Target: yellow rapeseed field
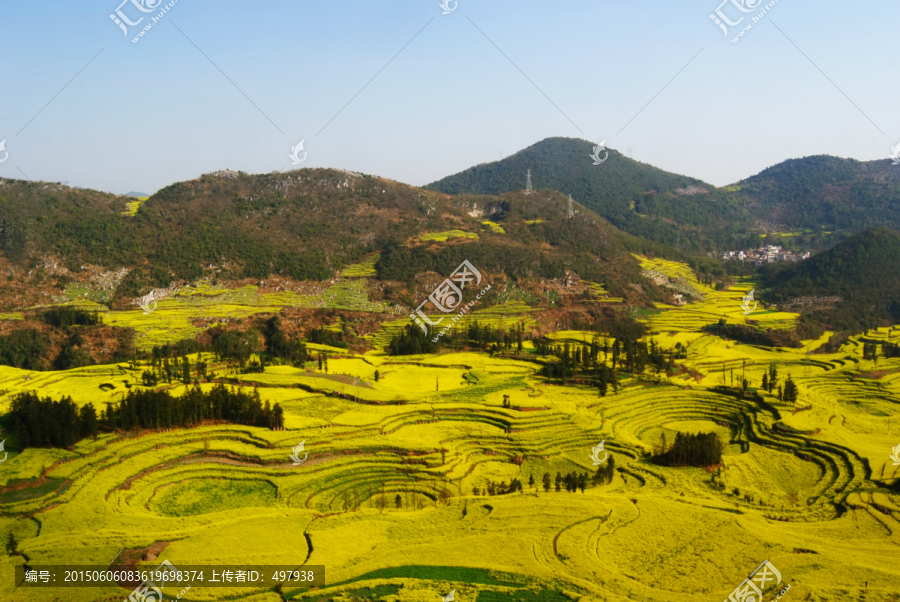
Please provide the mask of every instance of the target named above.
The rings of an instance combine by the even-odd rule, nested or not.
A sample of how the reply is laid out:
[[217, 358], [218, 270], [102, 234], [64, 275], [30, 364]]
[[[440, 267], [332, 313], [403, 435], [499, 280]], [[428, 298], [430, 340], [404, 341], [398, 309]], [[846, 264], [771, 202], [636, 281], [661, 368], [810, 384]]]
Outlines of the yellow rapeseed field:
[[[0, 599], [13, 602], [121, 600], [128, 594], [122, 588], [14, 589], [12, 568], [19, 564], [109, 564], [121, 551], [169, 542], [160, 556], [179, 566], [224, 563], [326, 565], [326, 584], [314, 589], [192, 588], [185, 600], [439, 600], [453, 589], [460, 601], [675, 601], [724, 599], [764, 560], [769, 559], [790, 586], [787, 601], [896, 600], [900, 589], [900, 468], [888, 456], [900, 442], [895, 416], [900, 394], [900, 359], [864, 360], [861, 340], [888, 340], [887, 328], [853, 338], [834, 353], [817, 353], [829, 335], [796, 349], [770, 349], [727, 341], [700, 331], [717, 320], [786, 329], [798, 316], [777, 311], [742, 314], [740, 304], [753, 282], [717, 292], [697, 282], [685, 265], [644, 259], [644, 268], [684, 279], [703, 296], [681, 307], [662, 307], [645, 318], [653, 339], [665, 349], [680, 343], [688, 350], [677, 374], [629, 375], [604, 397], [585, 385], [551, 383], [540, 377], [532, 354], [497, 356], [472, 352], [392, 357], [379, 348], [362, 355], [331, 348], [328, 373], [283, 366], [240, 376], [240, 385], [285, 408], [285, 430], [221, 424], [154, 432], [106, 434], [80, 442], [72, 450], [18, 449], [7, 432], [9, 458], [0, 465], [0, 535], [15, 534], [21, 554], [0, 560]], [[0, 405], [6, 411], [14, 394], [29, 391], [103, 408], [139, 385], [140, 372], [122, 364], [44, 373], [0, 367]], [[279, 308], [251, 295], [252, 301], [215, 303], [216, 291], [204, 291], [199, 305], [183, 294], [161, 302], [156, 313], [109, 312], [106, 323], [136, 327], [144, 345], [176, 340], [197, 331], [190, 321], [199, 314], [235, 319]], [[646, 456], [663, 434], [670, 442], [678, 432], [716, 432], [727, 445], [717, 487], [706, 469], [657, 467]], [[541, 487], [544, 473], [595, 472], [590, 453], [601, 441], [616, 464], [611, 482], [572, 493]], [[531, 320], [528, 305], [513, 301], [473, 312], [466, 320], [507, 326]], [[799, 401], [793, 406], [758, 388], [772, 361], [800, 387]], [[594, 333], [568, 330], [550, 335], [560, 344], [590, 344]], [[487, 485], [516, 478], [524, 484], [522, 492], [490, 496]], [[308, 458], [295, 466], [289, 454], [303, 440]], [[763, 401], [736, 393], [744, 377]], [[407, 322], [399, 320], [371, 340], [382, 341]], [[362, 276], [372, 259], [347, 271]]]

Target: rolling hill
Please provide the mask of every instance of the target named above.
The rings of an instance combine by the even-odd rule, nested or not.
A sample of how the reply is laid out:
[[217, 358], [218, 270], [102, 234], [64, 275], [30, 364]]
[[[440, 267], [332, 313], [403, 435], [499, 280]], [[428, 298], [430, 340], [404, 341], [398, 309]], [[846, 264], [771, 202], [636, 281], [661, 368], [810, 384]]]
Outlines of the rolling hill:
[[900, 169], [886, 160], [862, 162], [856, 160], [822, 155], [784, 161], [727, 188], [729, 194], [745, 203], [751, 215], [758, 220], [783, 224], [792, 229], [837, 230], [847, 233], [854, 233], [871, 226], [884, 225], [900, 229]]
[[726, 245], [723, 235], [727, 226], [746, 219], [747, 214], [724, 193], [700, 180], [668, 172], [626, 157], [614, 149], [609, 149], [609, 160], [595, 167], [589, 156], [593, 149], [592, 143], [581, 139], [547, 138], [498, 162], [479, 165], [430, 184], [426, 188], [452, 194], [471, 193], [494, 194], [525, 189], [526, 171], [531, 170], [534, 189], [559, 189], [624, 231], [675, 247], [686, 249], [703, 250], [711, 245], [707, 240], [711, 236], [715, 244]]
[[900, 322], [900, 233], [886, 226], [868, 229], [805, 261], [794, 264], [773, 264], [762, 271], [764, 285], [768, 287], [766, 298], [779, 304], [803, 311], [830, 329], [843, 330], [858, 330]]
[[85, 264], [129, 272], [116, 285], [114, 299], [120, 303], [178, 280], [190, 281], [215, 273], [219, 279], [265, 278], [272, 274], [297, 280], [325, 281], [344, 268], [376, 253], [381, 257], [374, 266], [378, 279], [412, 283], [421, 272], [450, 273], [464, 258], [488, 272], [512, 278], [556, 279], [571, 271], [588, 280], [602, 284], [616, 296], [635, 296], [628, 283], [640, 280], [640, 267], [630, 253], [656, 250], [658, 246], [622, 232], [580, 204], [571, 220], [567, 215], [567, 197], [557, 192], [449, 196], [380, 178], [331, 169], [308, 169], [256, 176], [224, 171], [168, 186], [140, 205], [133, 214], [126, 212], [127, 197], [51, 184], [0, 180], [0, 250], [7, 261], [37, 277], [46, 262], [63, 264], [75, 275]]
[[524, 189], [526, 170], [531, 170], [534, 188], [552, 188], [567, 193], [624, 231], [688, 251], [718, 251], [759, 245], [759, 235], [777, 231], [802, 235], [794, 240], [806, 248], [822, 249], [865, 228], [882, 224], [900, 228], [900, 168], [894, 168], [887, 160], [866, 162], [827, 156], [818, 156], [786, 160], [734, 185], [718, 188], [697, 179], [670, 173], [633, 160], [610, 148], [608, 161], [595, 167], [589, 157], [593, 144], [581, 139], [547, 138], [501, 161], [479, 165], [429, 184], [426, 188], [453, 194], [464, 193], [494, 194]]

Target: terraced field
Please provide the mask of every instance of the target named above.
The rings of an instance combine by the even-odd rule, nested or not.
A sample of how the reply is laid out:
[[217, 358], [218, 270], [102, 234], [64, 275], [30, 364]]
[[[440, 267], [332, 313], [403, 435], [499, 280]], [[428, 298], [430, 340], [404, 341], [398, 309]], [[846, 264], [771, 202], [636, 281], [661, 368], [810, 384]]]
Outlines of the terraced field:
[[[700, 332], [701, 326], [721, 319], [745, 321], [738, 304], [753, 284], [721, 293], [692, 281], [703, 299], [681, 307], [663, 307], [646, 319], [664, 349], [680, 341], [689, 351], [676, 376], [650, 373], [621, 380], [618, 393], [600, 397], [593, 387], [551, 384], [540, 377], [530, 343], [520, 356], [491, 357], [483, 352], [391, 357], [381, 350], [330, 357], [328, 374], [283, 366], [241, 376], [235, 387], [256, 387], [263, 399], [285, 408], [285, 430], [217, 424], [188, 429], [99, 436], [67, 450], [18, 449], [10, 438], [8, 459], [0, 466], [0, 535], [15, 533], [23, 556], [3, 556], [0, 596], [3, 600], [122, 600], [124, 589], [15, 590], [11, 583], [14, 564], [108, 564], [124, 551], [164, 544], [161, 556], [177, 566], [222, 563], [326, 565], [326, 586], [314, 589], [192, 588], [186, 600], [438, 600], [453, 589], [462, 601], [673, 601], [726, 598], [762, 560], [769, 559], [790, 585], [788, 600], [896, 600], [900, 587], [900, 474], [887, 455], [900, 441], [895, 416], [900, 395], [900, 359], [864, 360], [859, 336], [831, 355], [814, 352], [827, 338], [805, 342], [805, 349], [767, 349], [723, 340]], [[99, 409], [139, 385], [140, 371], [123, 364], [44, 373], [0, 367], [0, 405], [7, 407], [13, 394], [30, 389], [49, 396], [71, 395], [77, 404], [93, 403]], [[106, 320], [139, 325], [146, 342], [181, 338], [190, 328], [191, 311], [231, 318], [281, 306], [249, 291], [207, 291], [169, 298], [150, 316], [119, 314]], [[657, 467], [646, 456], [663, 434], [715, 431], [727, 444], [718, 488], [706, 469]], [[602, 440], [616, 465], [611, 482], [573, 493], [541, 487], [543, 473], [595, 472], [589, 453]], [[798, 384], [801, 398], [791, 406], [756, 388], [772, 361]], [[528, 305], [511, 299], [505, 305], [473, 311], [466, 319], [495, 324], [533, 323]], [[488, 481], [522, 481], [523, 492], [488, 496]], [[350, 304], [355, 284], [324, 291], [317, 299]], [[383, 346], [406, 320], [387, 323], [370, 341]], [[563, 330], [552, 335], [561, 342], [591, 341], [592, 333]], [[751, 318], [784, 326], [797, 316], [772, 312]], [[288, 455], [303, 440], [309, 460], [295, 467]], [[752, 394], [743, 397], [731, 383], [748, 377]], [[866, 340], [899, 340], [883, 329], [866, 334]], [[655, 263], [651, 269], [684, 275], [679, 265]], [[207, 356], [212, 371], [224, 372]]]

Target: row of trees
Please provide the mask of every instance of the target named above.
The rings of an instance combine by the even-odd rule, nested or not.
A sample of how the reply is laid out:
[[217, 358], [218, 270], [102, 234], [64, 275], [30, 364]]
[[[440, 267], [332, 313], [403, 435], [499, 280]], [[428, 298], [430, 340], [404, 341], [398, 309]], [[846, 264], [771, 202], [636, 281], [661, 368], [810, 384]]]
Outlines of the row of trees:
[[526, 337], [524, 323], [517, 324], [507, 329], [487, 326], [476, 322], [447, 332], [435, 342], [434, 339], [446, 323], [442, 322], [438, 326], [432, 327], [427, 335], [418, 325], [409, 324], [397, 335], [393, 337], [388, 347], [389, 355], [409, 355], [433, 353], [446, 346], [456, 349], [471, 348], [489, 351], [491, 355], [514, 349], [521, 354], [523, 350], [523, 344]]
[[504, 480], [497, 483], [495, 483], [489, 479], [483, 489], [479, 489], [477, 486], [473, 488], [473, 495], [487, 495], [491, 496], [498, 495], [503, 495], [523, 490], [522, 483], [517, 478], [513, 478], [508, 485]]
[[165, 391], [130, 391], [120, 403], [111, 405], [101, 413], [101, 423], [112, 430], [121, 429], [128, 430], [136, 428], [152, 429], [195, 426], [206, 420], [222, 421], [245, 425], [279, 429], [283, 427], [283, 410], [278, 403], [271, 407], [268, 401], [263, 404], [257, 390], [248, 393], [241, 389], [227, 388], [219, 382], [208, 393], [196, 385], [181, 396], [176, 397]]
[[[597, 471], [592, 475], [586, 472], [569, 472], [564, 475], [558, 471], [555, 476], [555, 480], [551, 480], [551, 473], [545, 472], [542, 477], [542, 486], [546, 493], [553, 487], [557, 493], [564, 489], [568, 492], [576, 492], [580, 489], [583, 493], [588, 486], [598, 486], [612, 481], [615, 468], [615, 460], [610, 456], [609, 461], [598, 467]], [[508, 484], [504, 480], [496, 483], [490, 480], [481, 488], [475, 486], [472, 491], [473, 495], [503, 495], [523, 490], [522, 482], [517, 478], [513, 478]], [[529, 487], [535, 487], [534, 475], [530, 475], [528, 483]]]
[[175, 378], [185, 384], [189, 384], [198, 380], [208, 378], [207, 370], [208, 364], [203, 360], [201, 355], [193, 365], [193, 374], [190, 360], [185, 356], [181, 358], [175, 357], [170, 364], [169, 357], [151, 360], [152, 370], [147, 370], [142, 373], [142, 381], [145, 386], [155, 386], [160, 380], [171, 384]]
[[24, 447], [70, 447], [85, 437], [97, 435], [99, 427], [107, 430], [154, 429], [195, 426], [205, 420], [212, 420], [277, 429], [283, 428], [283, 410], [278, 403], [271, 407], [268, 401], [263, 404], [257, 391], [249, 393], [219, 384], [206, 393], [197, 385], [178, 398], [166, 392], [146, 391], [130, 391], [121, 403], [111, 404], [98, 417], [93, 405], [87, 404], [79, 408], [69, 396], [56, 400], [49, 397], [41, 398], [34, 392], [21, 393], [12, 399], [11, 413], [14, 432]]

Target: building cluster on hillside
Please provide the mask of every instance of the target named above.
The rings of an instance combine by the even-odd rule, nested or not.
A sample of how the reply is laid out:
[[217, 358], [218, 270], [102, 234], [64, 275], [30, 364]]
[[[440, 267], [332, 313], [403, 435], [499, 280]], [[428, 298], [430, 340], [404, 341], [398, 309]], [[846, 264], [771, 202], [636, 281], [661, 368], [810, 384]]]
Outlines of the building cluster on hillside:
[[783, 250], [780, 245], [767, 245], [757, 249], [753, 249], [744, 251], [728, 251], [722, 254], [722, 258], [726, 260], [738, 260], [744, 262], [750, 262], [758, 265], [783, 261], [797, 261], [806, 259], [810, 256], [810, 252], [799, 253], [789, 250]]

